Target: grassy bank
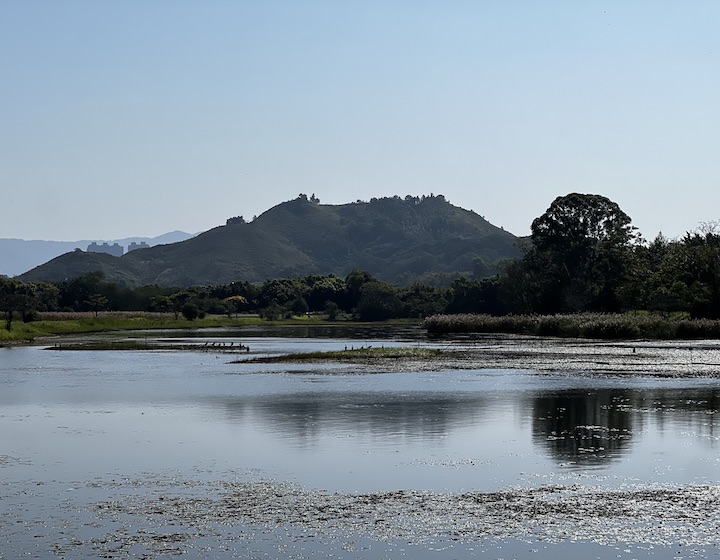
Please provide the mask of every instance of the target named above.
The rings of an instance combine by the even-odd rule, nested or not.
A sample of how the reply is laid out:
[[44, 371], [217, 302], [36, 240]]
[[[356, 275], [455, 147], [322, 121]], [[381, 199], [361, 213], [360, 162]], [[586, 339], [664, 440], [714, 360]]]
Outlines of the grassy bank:
[[[0, 329], [0, 343], [30, 341], [36, 338], [60, 335], [129, 330], [229, 327], [248, 325], [268, 324], [256, 316], [241, 316], [229, 318], [227, 316], [209, 315], [201, 319], [190, 321], [180, 318], [176, 319], [174, 314], [132, 312], [104, 312], [96, 317], [94, 313], [39, 313], [37, 320], [30, 322], [13, 321], [11, 330]], [[307, 319], [281, 321], [277, 323], [308, 324]]]
[[647, 339], [663, 340], [720, 339], [720, 321], [715, 320], [676, 318], [645, 314], [605, 314], [585, 313], [583, 314], [538, 316], [527, 315], [494, 316], [474, 314], [436, 315], [425, 320], [424, 325], [429, 334], [474, 333], [504, 333], [543, 336], [587, 338], [614, 340], [624, 340]]
[[[176, 319], [173, 313], [119, 312], [102, 312], [96, 317], [94, 313], [40, 313], [35, 321], [25, 323], [15, 320], [10, 331], [0, 327], [0, 345], [18, 343], [44, 337], [72, 334], [132, 330], [207, 328], [220, 327], [235, 327], [255, 325], [356, 325], [360, 323], [328, 322], [323, 315], [307, 315], [274, 321], [268, 321], [253, 315], [241, 315], [229, 318], [223, 315], [211, 315], [191, 321], [181, 318]], [[401, 320], [384, 323], [402, 325], [417, 324], [417, 320]]]

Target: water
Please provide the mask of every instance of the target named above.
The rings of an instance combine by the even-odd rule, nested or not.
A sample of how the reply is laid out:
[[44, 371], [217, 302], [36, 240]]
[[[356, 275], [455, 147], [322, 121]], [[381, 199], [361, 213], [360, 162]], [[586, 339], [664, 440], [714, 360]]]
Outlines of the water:
[[[170, 557], [182, 551], [196, 558], [273, 557], [384, 558], [449, 558], [462, 557], [573, 558], [580, 554], [601, 558], [705, 558], [717, 554], [717, 541], [699, 536], [716, 518], [696, 520], [690, 533], [659, 533], [660, 522], [650, 519], [654, 533], [630, 533], [623, 519], [608, 528], [579, 527], [578, 520], [527, 517], [529, 509], [559, 501], [571, 508], [598, 493], [607, 493], [606, 502], [638, 502], [641, 489], [680, 491], [672, 503], [693, 503], [715, 496], [720, 470], [720, 381], [713, 379], [663, 379], [652, 377], [583, 376], [516, 370], [490, 370], [372, 373], [355, 366], [231, 363], [237, 356], [219, 352], [51, 351], [36, 347], [0, 349], [0, 533], [0, 558], [45, 557], [85, 558], [111, 552], [116, 557]], [[365, 345], [418, 344], [408, 333], [390, 340], [376, 332], [337, 337], [313, 338], [287, 331], [226, 333], [222, 341], [243, 340], [257, 354]], [[470, 511], [447, 523], [465, 504], [458, 496], [510, 492], [525, 520], [516, 527], [508, 516], [467, 531]], [[221, 333], [184, 333], [201, 345]], [[357, 496], [381, 494], [372, 510]], [[228, 515], [229, 495], [244, 514]], [[316, 513], [330, 506], [334, 513], [320, 518]], [[202, 509], [203, 518], [190, 513]]]

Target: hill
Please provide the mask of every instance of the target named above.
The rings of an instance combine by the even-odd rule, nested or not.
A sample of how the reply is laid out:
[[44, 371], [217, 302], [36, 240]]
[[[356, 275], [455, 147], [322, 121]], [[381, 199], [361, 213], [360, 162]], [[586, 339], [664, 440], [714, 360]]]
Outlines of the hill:
[[111, 244], [116, 243], [126, 248], [131, 243], [146, 243], [151, 246], [182, 241], [193, 236], [182, 231], [175, 231], [151, 238], [145, 237], [133, 237], [121, 239], [107, 240], [52, 241], [46, 240], [27, 240], [11, 238], [0, 238], [0, 274], [11, 276], [18, 275], [42, 264], [49, 260], [78, 248], [85, 250], [93, 241], [102, 243], [106, 242]]
[[206, 284], [221, 284], [237, 281], [261, 282], [269, 278], [331, 273], [345, 275], [356, 267], [367, 271], [377, 278], [400, 284], [407, 283], [420, 276], [436, 273], [470, 272], [479, 265], [490, 275], [498, 261], [518, 256], [515, 236], [491, 224], [476, 213], [451, 205], [443, 196], [382, 198], [342, 205], [324, 205], [301, 194], [297, 199], [277, 205], [247, 224], [240, 218], [181, 242], [133, 251], [120, 257], [76, 251], [60, 256], [20, 276], [25, 281], [56, 281], [101, 269], [107, 280], [130, 286], [156, 283], [163, 286], [184, 286]]

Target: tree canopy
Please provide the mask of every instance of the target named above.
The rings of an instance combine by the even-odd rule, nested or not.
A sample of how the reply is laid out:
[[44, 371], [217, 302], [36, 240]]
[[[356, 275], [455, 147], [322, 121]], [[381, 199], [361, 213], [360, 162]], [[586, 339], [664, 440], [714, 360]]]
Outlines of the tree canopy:
[[[599, 195], [572, 193], [555, 199], [545, 213], [533, 221], [530, 248], [511, 272], [515, 286], [509, 292], [515, 292], [516, 304], [527, 308], [522, 310], [542, 313], [573, 312], [589, 310], [618, 310], [621, 305], [619, 292], [633, 243], [638, 239], [630, 218], [615, 202]], [[517, 291], [529, 290], [525, 294]]]

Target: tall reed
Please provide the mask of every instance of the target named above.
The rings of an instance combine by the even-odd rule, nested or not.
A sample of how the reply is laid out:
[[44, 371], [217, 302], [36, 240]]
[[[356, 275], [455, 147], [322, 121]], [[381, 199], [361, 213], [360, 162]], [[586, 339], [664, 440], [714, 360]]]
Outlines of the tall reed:
[[616, 340], [631, 339], [720, 339], [720, 321], [704, 319], [680, 319], [648, 314], [617, 314], [583, 313], [579, 314], [493, 316], [480, 314], [435, 315], [425, 319], [424, 326], [429, 334], [470, 333], [503, 333], [545, 336], [587, 338]]

